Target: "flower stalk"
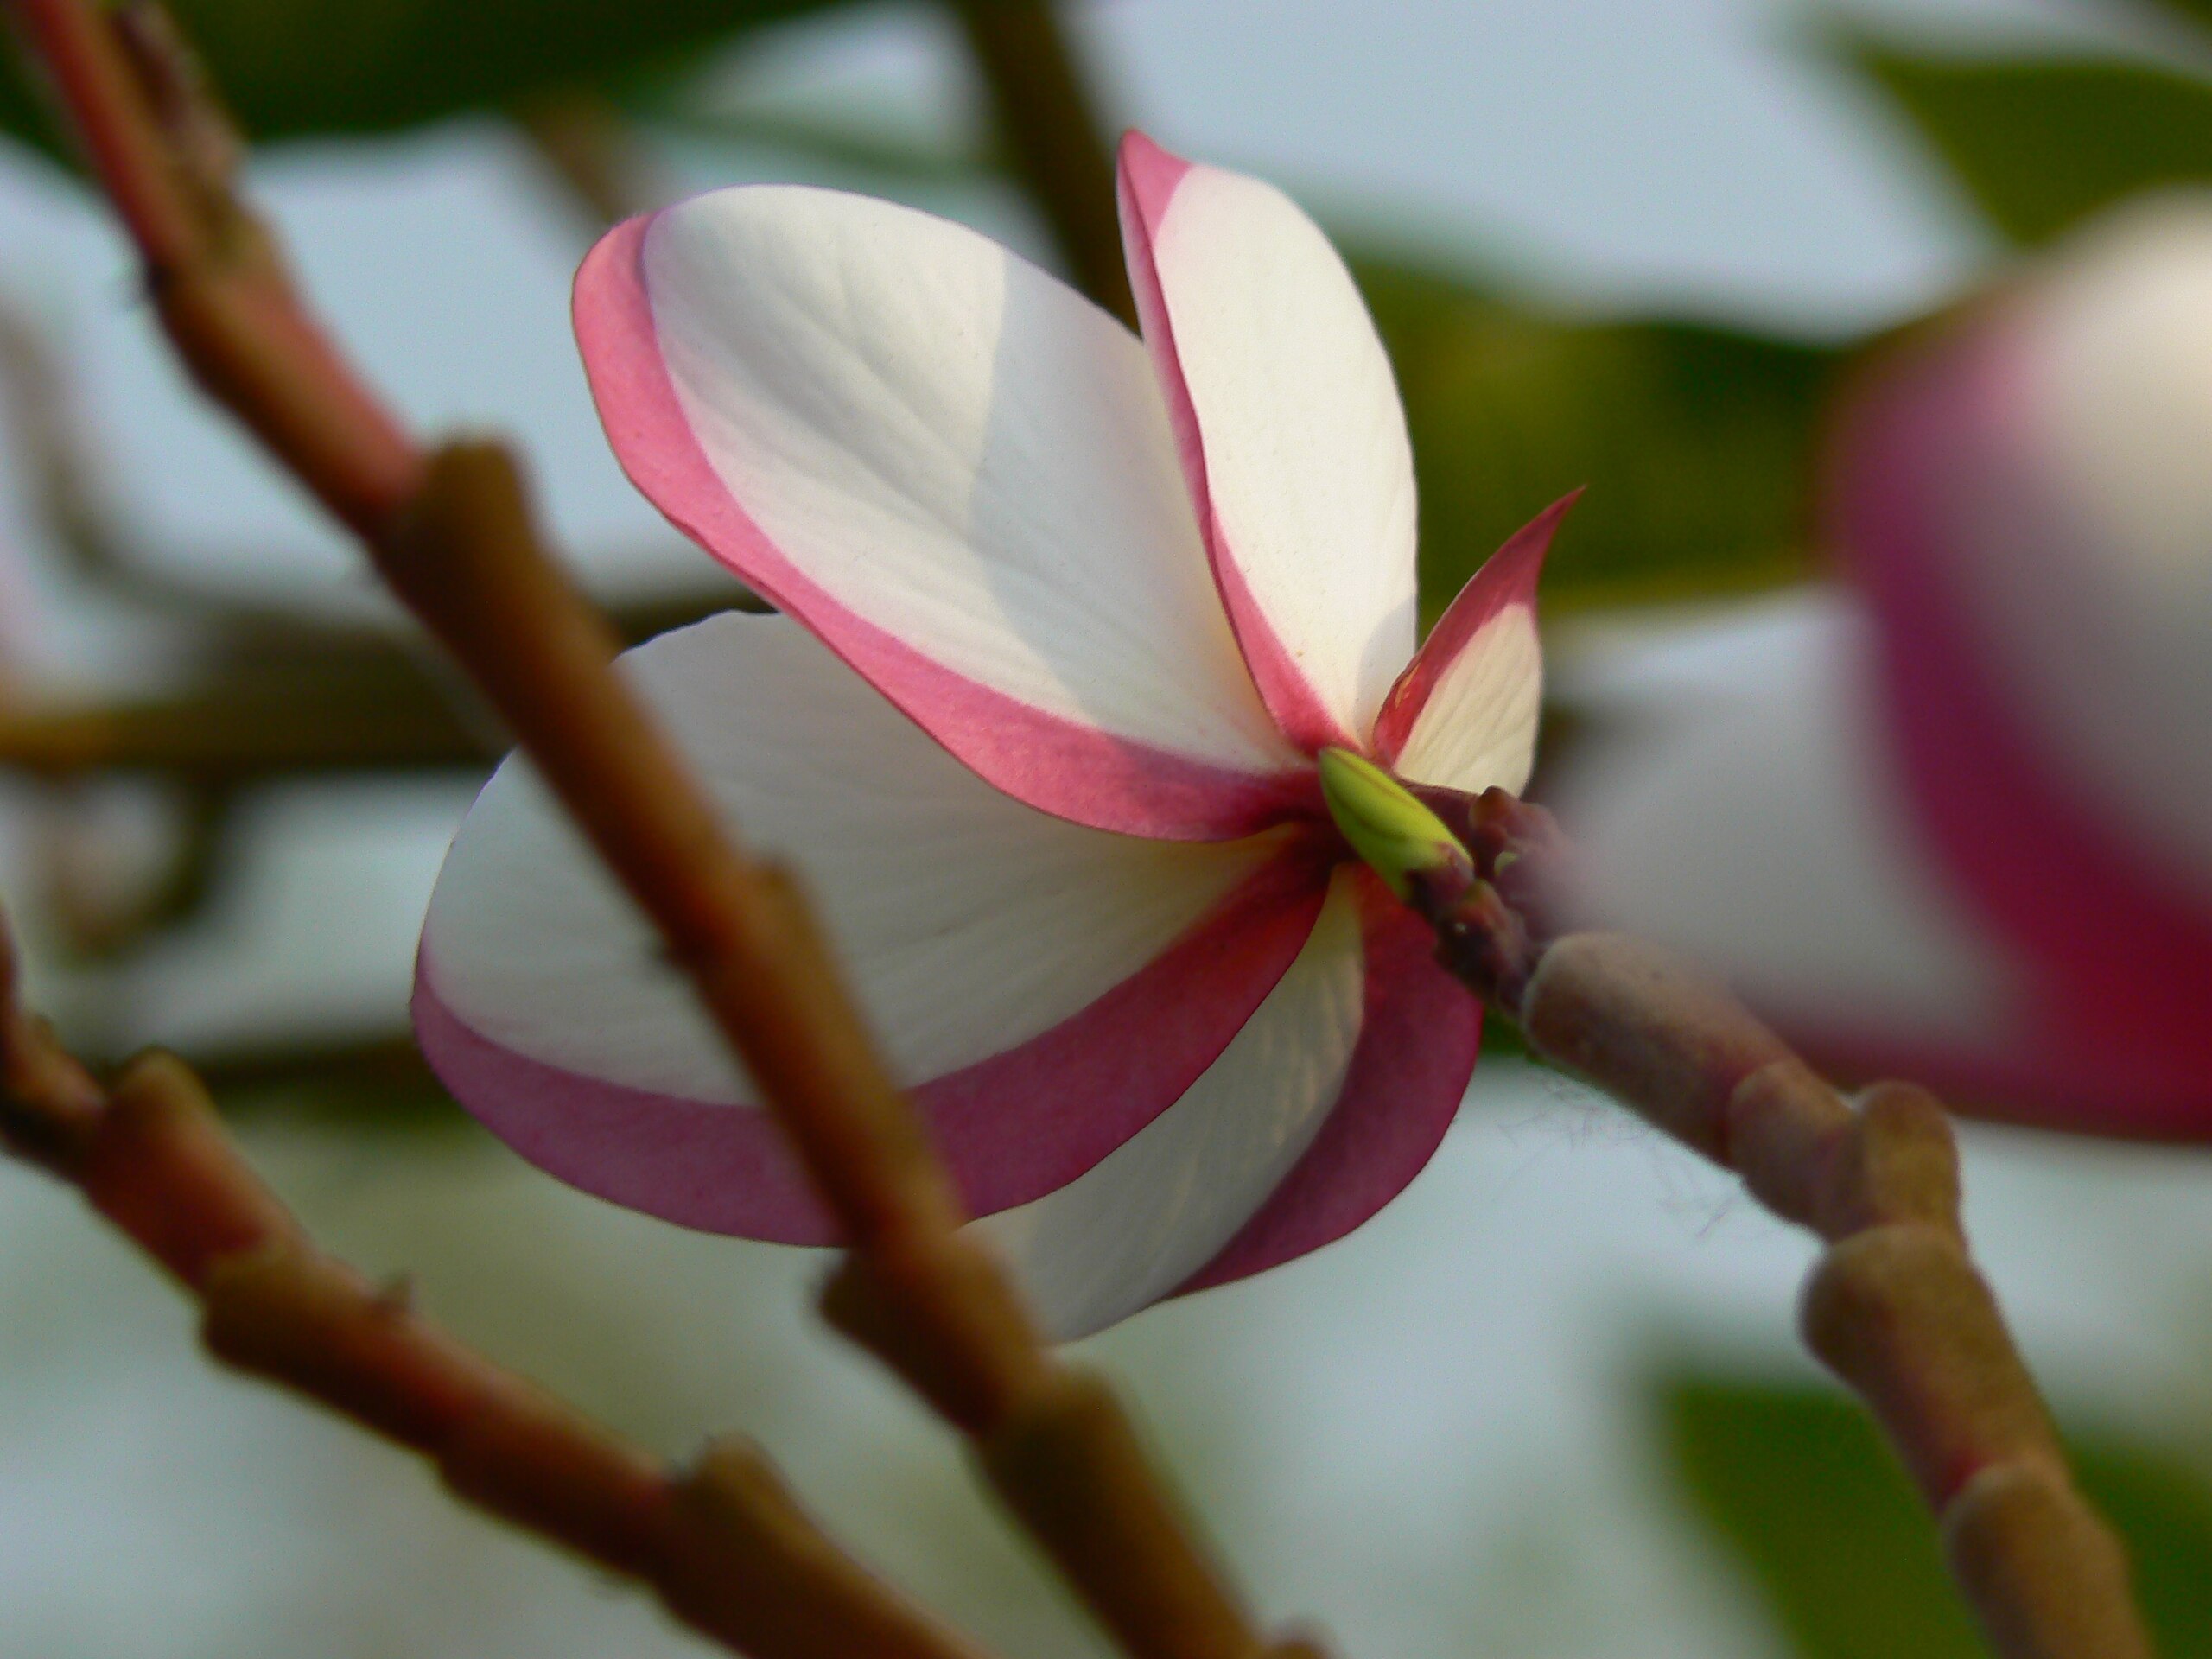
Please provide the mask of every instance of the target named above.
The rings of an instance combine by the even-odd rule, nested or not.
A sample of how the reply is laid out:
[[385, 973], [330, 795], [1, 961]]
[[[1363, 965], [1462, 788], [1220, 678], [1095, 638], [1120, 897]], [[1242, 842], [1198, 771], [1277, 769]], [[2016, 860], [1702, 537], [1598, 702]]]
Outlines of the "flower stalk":
[[2006, 1659], [2148, 1659], [2153, 1650], [2133, 1595], [2123, 1546], [2075, 1485], [2048, 1413], [1986, 1280], [1973, 1263], [1961, 1217], [1961, 1177], [1955, 1135], [1938, 1100], [1910, 1083], [1882, 1083], [1847, 1102], [1726, 988], [1673, 953], [1620, 934], [1550, 930], [1541, 897], [1558, 887], [1565, 847], [1548, 815], [1495, 791], [1468, 804], [1465, 836], [1488, 875], [1468, 902], [1427, 912], [1439, 934], [1439, 959], [1492, 1007], [1517, 1021], [1533, 1052], [1583, 1077], [1697, 1154], [1736, 1173], [1764, 1206], [1824, 1242], [1801, 1298], [1800, 1326], [1808, 1349], [1866, 1402], [1937, 1520], [1949, 1566], [1994, 1651]]

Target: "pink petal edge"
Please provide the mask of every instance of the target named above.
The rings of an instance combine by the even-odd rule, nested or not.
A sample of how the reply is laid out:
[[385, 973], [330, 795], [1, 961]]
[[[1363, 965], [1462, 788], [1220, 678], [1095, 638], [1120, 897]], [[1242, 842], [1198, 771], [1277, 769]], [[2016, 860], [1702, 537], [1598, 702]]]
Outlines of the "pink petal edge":
[[1954, 1110], [1974, 1118], [2027, 1128], [2162, 1143], [2201, 1143], [2212, 1135], [2212, 1095], [2203, 1067], [2116, 1079], [2110, 1051], [2056, 1034], [2066, 1029], [2059, 1014], [2032, 1006], [2014, 1012], [2017, 1028], [1984, 1050], [1898, 1037], [1886, 1031], [1792, 1022], [1790, 1038], [1817, 1068], [1855, 1085], [1886, 1077], [1907, 1078], [1934, 1090]]
[[[1027, 1043], [918, 1087], [914, 1096], [972, 1211], [982, 1214], [1030, 1201], [1080, 1175], [1174, 1103], [1218, 1055], [1292, 964], [1313, 927], [1326, 891], [1326, 866], [1311, 848], [1294, 848], [1262, 867], [1160, 957], [1090, 1006]], [[426, 950], [418, 958], [413, 1008], [418, 1043], [435, 1071], [475, 1116], [521, 1156], [566, 1182], [597, 1196], [695, 1229], [797, 1244], [836, 1244], [839, 1235], [765, 1111], [662, 1095], [556, 1067], [498, 1043], [469, 1026], [438, 992], [436, 966]]]
[[1370, 872], [1362, 871], [1361, 899], [1367, 974], [1363, 1027], [1338, 1103], [1300, 1162], [1221, 1253], [1174, 1293], [1182, 1295], [1249, 1276], [1331, 1243], [1357, 1229], [1397, 1196], [1426, 1166], [1459, 1111], [1479, 1052], [1482, 1005], [1433, 961], [1434, 938], [1427, 925], [1396, 902]]
[[1534, 612], [1541, 569], [1558, 526], [1585, 492], [1580, 486], [1558, 499], [1508, 539], [1467, 581], [1389, 692], [1376, 718], [1373, 751], [1386, 765], [1396, 762], [1433, 691], [1485, 623], [1509, 608], [1522, 605]]
[[1202, 431], [1176, 346], [1173, 321], [1157, 268], [1154, 243], [1179, 187], [1194, 167], [1134, 129], [1123, 134], [1117, 161], [1117, 196], [1128, 267], [1145, 340], [1160, 382], [1212, 573], [1236, 642], [1267, 708], [1287, 739], [1308, 754], [1331, 746], [1357, 747], [1306, 677], [1253, 596], [1211, 500]]
[[1068, 720], [984, 686], [938, 663], [844, 606], [803, 573], [760, 530], [715, 474], [684, 416], [661, 353], [639, 261], [652, 214], [620, 224], [593, 247], [576, 274], [573, 299], [574, 322], [594, 400], [612, 448], [630, 480], [673, 524], [778, 607], [798, 620], [945, 748], [992, 785], [1041, 811], [1092, 827], [1168, 840], [1230, 840], [1320, 808], [1317, 781], [1305, 770], [1271, 775], [1237, 772]]
[[2020, 1016], [2021, 1037], [2040, 1072], [2028, 1097], [2050, 1109], [2039, 1121], [2059, 1122], [2061, 1100], [2072, 1100], [2072, 1127], [2172, 1133], [2193, 1099], [2197, 1135], [2212, 1127], [2212, 914], [2190, 901], [2055, 772], [1994, 681], [1947, 562], [1943, 480], [1970, 460], [1965, 447], [1996, 425], [2010, 391], [1998, 335], [1891, 367], [1847, 408], [1832, 454], [1831, 534], [1880, 619], [1878, 697], [1912, 817], [1945, 877], [2026, 960], [2037, 1001]]

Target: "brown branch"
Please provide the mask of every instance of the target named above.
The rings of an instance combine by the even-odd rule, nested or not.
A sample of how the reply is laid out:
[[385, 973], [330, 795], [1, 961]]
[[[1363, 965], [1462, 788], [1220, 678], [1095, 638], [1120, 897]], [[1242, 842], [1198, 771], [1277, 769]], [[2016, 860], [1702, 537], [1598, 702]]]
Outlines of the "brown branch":
[[195, 170], [208, 156], [201, 100], [178, 107], [199, 88], [196, 71], [178, 62], [173, 30], [140, 26], [155, 8], [137, 2], [112, 15], [85, 0], [16, 0], [11, 9], [143, 264], [149, 290], [178, 353], [207, 394], [231, 410], [337, 518], [363, 535], [373, 534], [412, 493], [422, 471], [422, 452], [347, 368], [329, 340], [300, 308], [274, 244], [230, 194], [227, 178]]
[[33, 803], [29, 861], [44, 918], [54, 927], [59, 952], [79, 963], [115, 962], [139, 950], [149, 939], [196, 912], [213, 892], [220, 857], [228, 845], [236, 804], [228, 788], [196, 783], [168, 791], [163, 847], [158, 865], [132, 880], [117, 881], [114, 871], [102, 868], [98, 827], [85, 822], [89, 804], [85, 791], [65, 782]]
[[540, 95], [516, 106], [511, 113], [517, 128], [586, 228], [595, 234], [611, 224], [658, 205], [667, 194], [645, 149], [619, 109], [603, 95], [582, 88]]
[[88, 0], [13, 0], [101, 179], [144, 256], [167, 329], [203, 385], [361, 537], [381, 575], [467, 671], [687, 971], [847, 1235], [853, 1253], [831, 1295], [832, 1317], [896, 1368], [974, 1440], [985, 1474], [1130, 1652], [1165, 1659], [1259, 1655], [1266, 1647], [1165, 1496], [1122, 1409], [1101, 1383], [1064, 1365], [1045, 1347], [995, 1261], [961, 1227], [962, 1208], [910, 1105], [890, 1079], [796, 887], [783, 871], [748, 861], [644, 709], [610, 669], [614, 636], [556, 569], [531, 523], [513, 461], [488, 443], [454, 443], [425, 456], [359, 382], [309, 319], [260, 231], [220, 181], [182, 175], [190, 152], [166, 143], [141, 79]]
[[[459, 444], [437, 452], [420, 495], [378, 560], [389, 582], [464, 664], [692, 978], [844, 1229], [853, 1252], [827, 1303], [832, 1319], [888, 1363], [976, 1444], [986, 1474], [1103, 1619], [1135, 1653], [1166, 1656], [1253, 1655], [1262, 1644], [1166, 1501], [1120, 1409], [1097, 1383], [1061, 1364], [1044, 1346], [995, 1259], [963, 1231], [959, 1201], [908, 1103], [889, 1078], [797, 887], [785, 871], [739, 858], [715, 813], [642, 709], [606, 671], [613, 640], [543, 554], [511, 459], [493, 446]], [[1096, 1471], [1080, 1503], [1046, 1491], [1064, 1469]], [[1043, 1443], [1059, 1452], [1058, 1465], [1006, 1451]]]
[[0, 711], [0, 765], [45, 778], [67, 778], [92, 772], [156, 773], [217, 785], [308, 772], [488, 768], [499, 752], [496, 739], [460, 716], [451, 700], [421, 669], [397, 652], [348, 665], [302, 661], [292, 672], [230, 671], [167, 696], [79, 706], [32, 704]]
[[[378, 630], [335, 625], [262, 609], [223, 607], [197, 620], [216, 644], [207, 665], [173, 689], [143, 696], [81, 701], [28, 699], [0, 705], [0, 767], [56, 779], [99, 772], [158, 775], [217, 786], [309, 772], [483, 771], [505, 746], [495, 727], [447, 671], [406, 640]], [[734, 585], [717, 583], [713, 589], [620, 606], [609, 614], [619, 639], [632, 643], [726, 610], [762, 608]]]
[[320, 1402], [429, 1459], [463, 1500], [654, 1590], [674, 1615], [705, 1635], [760, 1659], [845, 1659], [865, 1653], [910, 1659], [975, 1659], [975, 1652], [842, 1554], [799, 1509], [757, 1448], [739, 1440], [716, 1441], [690, 1470], [672, 1470], [524, 1380], [467, 1350], [413, 1312], [405, 1298], [321, 1252], [225, 1135], [197, 1077], [172, 1058], [155, 1053], [131, 1063], [110, 1090], [95, 1081], [16, 1000], [12, 950], [0, 936], [0, 1143], [79, 1188], [91, 1205], [178, 1280], [200, 1306], [205, 1344], [223, 1363]]
[[1045, 217], [1076, 285], [1134, 328], [1135, 310], [1122, 254], [1111, 149], [1089, 83], [1053, 0], [950, 0], [989, 100], [992, 116], [1014, 171]]
[[[79, 391], [51, 343], [29, 317], [0, 294], [0, 410], [20, 452], [19, 470], [42, 528], [75, 569], [116, 600], [180, 625], [175, 632], [195, 648], [194, 666], [179, 684], [129, 696], [42, 698], [34, 683], [0, 702], [0, 766], [56, 779], [92, 772], [151, 773], [212, 787], [302, 772], [481, 769], [495, 759], [504, 742], [445, 671], [410, 639], [372, 624], [328, 620], [240, 599], [173, 569], [174, 558], [135, 543], [116, 519], [81, 418]], [[619, 635], [634, 643], [728, 609], [766, 608], [735, 582], [721, 575], [690, 589], [609, 606]]]
[[48, 530], [58, 549], [94, 579], [107, 579], [124, 566], [120, 538], [85, 443], [75, 390], [50, 341], [27, 312], [12, 300], [0, 296], [0, 408], [19, 453], [18, 468], [32, 511]]
[[2044, 1402], [1968, 1249], [1960, 1215], [1960, 1164], [1949, 1121], [1932, 1095], [1907, 1083], [1880, 1083], [1848, 1103], [1724, 988], [1671, 953], [1619, 934], [1554, 931], [1547, 896], [1561, 891], [1562, 846], [1548, 817], [1495, 790], [1475, 802], [1459, 822], [1480, 875], [1471, 891], [1415, 893], [1415, 903], [1438, 928], [1440, 960], [1490, 1004], [1518, 1022], [1534, 1052], [1586, 1077], [1694, 1151], [1737, 1174], [1765, 1207], [1825, 1241], [1800, 1305], [1803, 1335], [1813, 1352], [1860, 1396], [1880, 1424], [1938, 1521], [1953, 1573], [1996, 1651], [2008, 1659], [2148, 1659], [2152, 1649], [2133, 1598], [2123, 1547], [2075, 1486]]

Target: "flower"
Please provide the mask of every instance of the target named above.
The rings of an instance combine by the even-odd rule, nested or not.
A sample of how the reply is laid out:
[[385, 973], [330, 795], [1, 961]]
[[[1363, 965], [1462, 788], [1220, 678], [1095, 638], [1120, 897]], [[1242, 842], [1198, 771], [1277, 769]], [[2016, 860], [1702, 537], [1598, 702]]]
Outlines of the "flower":
[[1804, 1045], [1849, 1071], [1922, 1076], [1986, 1114], [2091, 1132], [2202, 1138], [2212, 1134], [2212, 197], [2149, 200], [2090, 229], [2029, 270], [1875, 359], [1840, 410], [1827, 459], [1828, 540], [1842, 558], [1847, 591], [1742, 680], [1751, 696], [1678, 714], [1670, 734], [1568, 795], [1595, 881], [1588, 906], [1608, 922], [1669, 937], [1724, 970]]
[[[896, 206], [818, 188], [732, 188], [620, 226], [593, 249], [576, 279], [575, 324], [601, 418], [630, 478], [666, 515], [782, 613], [718, 617], [629, 652], [626, 670], [751, 842], [798, 864], [965, 1198], [1056, 1334], [1092, 1331], [1171, 1293], [1246, 1275], [1339, 1237], [1388, 1202], [1424, 1165], [1459, 1105], [1478, 1050], [1478, 1007], [1433, 963], [1427, 931], [1354, 862], [1324, 808], [1315, 755], [1336, 747], [1441, 789], [1518, 788], [1530, 769], [1540, 691], [1533, 588], [1558, 507], [1479, 570], [1416, 656], [1414, 489], [1407, 434], [1388, 362], [1349, 274], [1315, 226], [1269, 186], [1177, 159], [1134, 134], [1121, 151], [1120, 194], [1144, 340], [1052, 277], [972, 232]], [[425, 1053], [461, 1100], [526, 1158], [589, 1192], [690, 1226], [805, 1244], [837, 1236], [702, 1014], [520, 759], [507, 760], [472, 810], [438, 878], [418, 959], [416, 1021]]]

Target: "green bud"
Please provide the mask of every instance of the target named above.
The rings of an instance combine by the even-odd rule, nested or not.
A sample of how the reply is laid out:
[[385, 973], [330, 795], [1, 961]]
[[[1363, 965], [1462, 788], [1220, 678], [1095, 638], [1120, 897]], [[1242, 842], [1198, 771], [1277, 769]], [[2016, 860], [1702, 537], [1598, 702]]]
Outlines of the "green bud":
[[1416, 881], [1461, 887], [1475, 878], [1471, 857], [1440, 817], [1390, 773], [1356, 753], [1338, 747], [1324, 748], [1317, 758], [1322, 789], [1335, 823], [1352, 847], [1402, 900], [1412, 899]]

